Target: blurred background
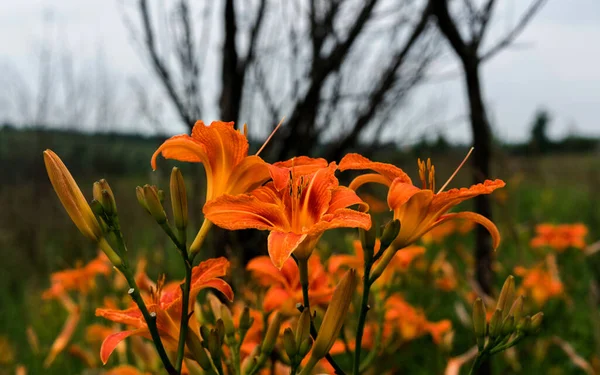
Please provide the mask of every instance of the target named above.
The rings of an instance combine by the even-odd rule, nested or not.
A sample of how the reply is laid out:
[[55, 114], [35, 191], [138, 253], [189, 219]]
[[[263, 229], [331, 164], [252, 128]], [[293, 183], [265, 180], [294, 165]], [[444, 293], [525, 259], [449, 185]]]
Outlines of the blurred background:
[[[48, 274], [92, 259], [97, 253], [68, 220], [47, 179], [41, 153], [49, 147], [59, 154], [89, 198], [93, 181], [104, 177], [112, 184], [130, 247], [150, 258], [150, 267], [171, 263], [162, 250], [168, 243], [135, 202], [135, 186], [150, 182], [166, 188], [171, 164], [161, 159], [157, 173], [151, 171], [149, 160], [155, 149], [169, 136], [189, 132], [196, 120], [225, 120], [248, 125], [251, 149], [255, 151], [283, 117], [285, 121], [262, 156], [270, 163], [297, 155], [320, 156], [339, 161], [346, 152], [360, 152], [367, 157], [396, 164], [417, 178], [416, 158], [433, 158], [441, 185], [452, 173], [471, 146], [476, 147], [470, 161], [450, 187], [467, 186], [487, 178], [502, 178], [509, 186], [494, 198], [478, 198], [470, 208], [495, 219], [504, 236], [504, 245], [493, 255], [487, 233], [477, 228], [465, 241], [475, 261], [470, 270], [482, 291], [494, 296], [501, 281], [517, 265], [534, 265], [537, 255], [528, 248], [537, 223], [584, 223], [587, 227], [588, 251], [579, 253], [569, 265], [576, 271], [589, 266], [571, 295], [555, 303], [556, 320], [568, 313], [570, 323], [550, 331], [549, 336], [557, 332], [591, 368], [583, 369], [559, 346], [556, 360], [521, 373], [591, 374], [600, 362], [600, 326], [596, 311], [598, 296], [591, 292], [597, 276], [594, 243], [599, 240], [600, 220], [600, 126], [596, 109], [600, 108], [600, 3], [593, 0], [428, 0], [161, 1], [149, 0], [63, 0], [59, 2], [26, 0], [0, 2], [0, 283], [0, 346], [0, 371], [10, 371], [17, 362], [33, 366], [33, 373], [42, 373], [42, 357], [33, 351], [24, 331], [32, 326], [42, 342], [51, 343], [65, 318], [59, 307], [40, 300], [40, 291], [48, 287]], [[246, 247], [239, 262], [266, 251], [261, 237], [250, 241], [215, 233], [212, 248]], [[202, 167], [181, 165], [190, 185], [195, 223], [202, 219]], [[57, 364], [56, 373], [78, 373], [80, 368], [66, 360]], [[437, 373], [425, 367], [422, 373]]]

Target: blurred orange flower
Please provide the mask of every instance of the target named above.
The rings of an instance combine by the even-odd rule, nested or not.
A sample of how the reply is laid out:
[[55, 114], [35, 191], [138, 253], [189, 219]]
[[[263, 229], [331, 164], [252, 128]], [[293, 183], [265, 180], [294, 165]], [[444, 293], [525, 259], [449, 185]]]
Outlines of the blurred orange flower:
[[86, 295], [95, 285], [95, 277], [98, 275], [108, 275], [112, 269], [112, 265], [104, 253], [99, 252], [98, 256], [82, 267], [77, 267], [73, 269], [67, 269], [55, 272], [50, 275], [51, 287], [42, 293], [42, 298], [47, 299], [57, 299], [62, 293], [70, 291], [77, 291]]
[[445, 334], [451, 331], [452, 325], [449, 320], [444, 320], [437, 322], [432, 322], [428, 321], [424, 313], [420, 310], [412, 306], [408, 303], [398, 294], [394, 294], [387, 299], [385, 305], [386, 310], [385, 317], [385, 323], [398, 330], [405, 341], [409, 341], [430, 333], [433, 340], [436, 344], [440, 344]]
[[[413, 260], [425, 253], [425, 247], [413, 245], [404, 248], [396, 252], [390, 263], [385, 269], [379, 279], [377, 279], [376, 284], [385, 285], [392, 281], [394, 275], [398, 272], [406, 272]], [[354, 251], [354, 255], [346, 254], [337, 254], [330, 257], [328, 263], [328, 272], [335, 275], [341, 268], [347, 269], [351, 268], [355, 269], [361, 278], [364, 267], [364, 252], [360, 240], [353, 241]], [[380, 250], [380, 241], [376, 240], [375, 253]], [[375, 261], [375, 266], [379, 263]]]
[[447, 253], [442, 251], [437, 254], [436, 257], [432, 263], [430, 270], [433, 275], [435, 279], [435, 283], [438, 288], [444, 291], [451, 291], [456, 289], [458, 283], [456, 275], [454, 268], [450, 262], [446, 259]]
[[[341, 186], [335, 176], [336, 164], [332, 163], [307, 174], [296, 174], [296, 163], [293, 159], [272, 168], [273, 182], [253, 190], [250, 194], [234, 195], [224, 195], [207, 203], [203, 210], [206, 218], [218, 226], [229, 230], [250, 229], [269, 230], [268, 245], [269, 256], [276, 267], [280, 270], [293, 252], [298, 259], [307, 259], [325, 230], [342, 227], [370, 229], [371, 224], [370, 215], [347, 208], [353, 205], [360, 205], [365, 211], [368, 207], [351, 189]], [[298, 166], [314, 165], [308, 157]]]
[[562, 252], [568, 248], [571, 247], [579, 249], [584, 249], [586, 245], [585, 238], [588, 232], [588, 228], [583, 224], [577, 223], [575, 224], [563, 224], [559, 225], [547, 224], [540, 224], [536, 226], [536, 236], [531, 240], [530, 245], [535, 248], [543, 247], [547, 246], [559, 252]]
[[[303, 303], [302, 291], [298, 266], [292, 258], [288, 258], [280, 270], [275, 267], [268, 256], [260, 256], [251, 260], [248, 264], [246, 268], [260, 285], [268, 287], [267, 293], [264, 297], [263, 308], [265, 312], [277, 310], [287, 315], [297, 315], [296, 303]], [[333, 291], [328, 275], [325, 271], [318, 256], [315, 255], [308, 259], [309, 274], [309, 297], [311, 306], [323, 306], [327, 304], [331, 298]]]
[[[172, 282], [165, 285], [164, 280], [159, 280], [157, 288], [152, 290], [147, 302], [149, 311], [156, 314], [157, 327], [166, 349], [177, 350], [181, 315], [181, 304], [182, 293], [179, 282]], [[105, 339], [101, 348], [101, 360], [105, 364], [116, 346], [127, 337], [134, 335], [150, 338], [148, 327], [138, 307], [135, 306], [125, 310], [102, 308], [96, 309], [96, 315], [115, 322], [127, 325], [133, 329], [112, 334]], [[194, 306], [194, 302], [200, 290], [207, 288], [213, 288], [224, 294], [229, 300], [233, 300], [233, 292], [230, 286], [220, 278], [226, 275], [229, 267], [229, 261], [222, 257], [205, 261], [193, 268], [190, 295], [190, 309]], [[196, 320], [190, 319], [190, 332], [198, 332], [199, 326]]]
[[472, 221], [464, 220], [456, 220], [452, 221], [447, 221], [435, 227], [421, 237], [423, 243], [428, 244], [434, 243], [439, 244], [443, 243], [446, 238], [451, 235], [456, 233], [461, 234], [466, 234], [474, 228], [474, 224]]
[[527, 295], [531, 297], [536, 302], [538, 306], [542, 306], [551, 298], [561, 296], [564, 290], [563, 285], [558, 276], [557, 271], [552, 269], [548, 270], [543, 263], [529, 269], [519, 266], [514, 268], [514, 274], [523, 278], [520, 289], [520, 294]]
[[128, 365], [122, 365], [114, 368], [108, 371], [105, 375], [149, 375], [149, 373], [141, 371], [132, 366]]
[[488, 219], [478, 214], [471, 212], [447, 213], [451, 208], [468, 199], [484, 194], [491, 194], [494, 190], [506, 186], [502, 180], [487, 180], [483, 183], [474, 185], [469, 188], [453, 189], [444, 192], [445, 184], [436, 194], [435, 189], [435, 169], [428, 158], [427, 163], [419, 161], [419, 172], [422, 184], [422, 189], [414, 186], [409, 176], [400, 169], [390, 164], [374, 162], [358, 154], [348, 154], [340, 161], [340, 170], [370, 169], [378, 173], [360, 175], [350, 184], [351, 188], [356, 189], [366, 183], [373, 182], [383, 184], [389, 187], [388, 198], [388, 205], [394, 212], [394, 218], [401, 222], [400, 232], [393, 245], [397, 249], [404, 247], [416, 241], [432, 229], [448, 220], [455, 219], [464, 219], [478, 223], [486, 227], [492, 236], [494, 248], [498, 247], [500, 240], [500, 235], [496, 226]]

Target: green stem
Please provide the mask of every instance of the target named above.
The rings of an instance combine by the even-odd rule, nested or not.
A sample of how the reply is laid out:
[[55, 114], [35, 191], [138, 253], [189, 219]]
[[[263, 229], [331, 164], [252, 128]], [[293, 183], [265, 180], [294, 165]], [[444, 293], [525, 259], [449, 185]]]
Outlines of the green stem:
[[188, 316], [191, 284], [192, 272], [192, 267], [187, 257], [187, 253], [183, 251], [185, 271], [185, 280], [183, 285], [181, 285], [182, 293], [182, 306], [180, 326], [180, 330], [177, 354], [177, 360], [175, 365], [176, 369], [180, 374], [185, 352], [185, 344], [188, 331], [189, 314]]
[[477, 357], [476, 357], [470, 370], [469, 375], [474, 375], [480, 367], [484, 361], [487, 356], [485, 351], [478, 353]]
[[360, 373], [361, 351], [364, 328], [366, 320], [366, 316], [369, 309], [368, 305], [370, 288], [372, 284], [370, 280], [370, 273], [373, 262], [365, 260], [365, 266], [363, 280], [363, 292], [359, 318], [355, 341], [355, 349], [353, 369], [353, 375], [357, 375]]
[[179, 372], [173, 367], [164, 347], [157, 328], [156, 319], [156, 314], [152, 314], [149, 312], [138, 287], [133, 273], [129, 265], [128, 258], [125, 256], [127, 252], [122, 233], [118, 227], [113, 227], [113, 231], [119, 251], [123, 260], [123, 264], [117, 268], [125, 277], [130, 288], [129, 294], [140, 310], [150, 332], [152, 340], [165, 369], [170, 375], [179, 375]]
[[135, 281], [135, 279], [128, 265], [124, 264], [119, 269], [125, 277], [130, 287], [129, 294], [140, 310], [149, 329], [155, 347], [168, 374], [173, 375], [179, 375], [179, 372], [175, 369], [171, 363], [161, 340], [156, 323], [156, 315], [149, 312], [142, 297]]
[[[309, 309], [310, 323], [310, 333], [314, 340], [317, 336], [317, 331], [312, 318], [312, 314], [310, 309], [309, 294], [308, 267], [307, 259], [296, 259], [299, 268], [300, 280], [302, 291], [304, 308]], [[335, 374], [345, 375], [345, 373], [341, 368], [335, 361], [332, 356], [328, 353], [325, 358], [330, 364], [334, 368]]]

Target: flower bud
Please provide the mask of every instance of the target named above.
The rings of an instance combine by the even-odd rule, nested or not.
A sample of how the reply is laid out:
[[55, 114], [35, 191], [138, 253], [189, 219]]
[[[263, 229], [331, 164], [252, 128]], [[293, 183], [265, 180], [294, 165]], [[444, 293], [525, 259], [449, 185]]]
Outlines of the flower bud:
[[220, 344], [221, 343], [223, 343], [225, 335], [225, 326], [223, 320], [224, 319], [218, 319], [215, 324], [215, 329], [218, 334]]
[[104, 210], [102, 205], [98, 200], [94, 199], [92, 199], [91, 203], [90, 201], [90, 206], [92, 210], [96, 215], [100, 216], [104, 214]]
[[521, 318], [523, 310], [523, 305], [524, 297], [520, 296], [515, 299], [515, 300], [508, 314], [508, 316], [513, 316], [514, 318], [515, 323], [519, 322]]
[[254, 320], [250, 315], [250, 310], [248, 306], [245, 306], [239, 320], [239, 326], [240, 330], [244, 331], [248, 331], [252, 325]]
[[221, 318], [223, 322], [224, 326], [224, 331], [227, 336], [231, 336], [235, 334], [235, 329], [233, 321], [230, 310], [229, 309], [225, 304], [221, 304]]
[[308, 353], [311, 349], [313, 344], [313, 340], [310, 336], [303, 341], [301, 342], [299, 346], [298, 353], [301, 358], [304, 358]]
[[279, 334], [281, 323], [281, 316], [279, 312], [275, 312], [274, 316], [273, 316], [269, 325], [262, 344], [261, 349], [261, 354], [270, 354], [273, 350], [275, 346], [277, 338]]
[[108, 183], [105, 179], [102, 179], [93, 183], [93, 196], [95, 200], [99, 201], [102, 205], [105, 214], [109, 216], [116, 215], [117, 211], [116, 202], [112, 191]]
[[171, 174], [170, 183], [171, 202], [172, 206], [174, 223], [177, 229], [183, 230], [187, 227], [188, 219], [188, 207], [186, 191], [184, 180], [180, 170], [176, 167], [174, 167]]
[[522, 333], [528, 334], [531, 330], [532, 321], [531, 316], [528, 315], [521, 319], [521, 321], [519, 325], [518, 326], [519, 331], [524, 332]]
[[294, 334], [291, 329], [289, 327], [284, 330], [283, 341], [285, 350], [292, 362], [298, 350]]
[[489, 335], [492, 339], [497, 337], [500, 335], [502, 326], [502, 310], [498, 309], [496, 309], [492, 316], [492, 317], [489, 324]]
[[334, 292], [330, 303], [323, 318], [323, 320], [316, 338], [311, 356], [315, 359], [320, 359], [326, 356], [337, 338], [342, 326], [350, 305], [357, 284], [356, 273], [355, 269], [350, 269], [339, 282]]
[[166, 214], [164, 210], [161, 202], [159, 198], [158, 190], [155, 186], [151, 186], [146, 184], [143, 188], [144, 195], [146, 204], [150, 213], [157, 222], [157, 223], [162, 224], [166, 222]]
[[511, 274], [506, 280], [500, 293], [496, 307], [496, 309], [499, 309], [503, 311], [502, 319], [509, 315], [509, 307], [513, 302], [515, 291], [514, 277]]
[[211, 364], [210, 359], [205, 349], [202, 345], [199, 338], [196, 334], [191, 331], [187, 331], [186, 344], [192, 354], [194, 358], [205, 371], [211, 370]]
[[505, 320], [502, 326], [501, 333], [503, 337], [511, 335], [514, 332], [515, 328], [515, 321], [514, 316], [508, 316]]
[[473, 306], [473, 326], [479, 350], [482, 350], [485, 339], [486, 329], [486, 313], [484, 304], [481, 298], [477, 298]]
[[139, 186], [137, 186], [136, 189], [136, 197], [138, 201], [139, 204], [149, 213], [150, 213], [150, 211], [146, 201], [143, 188]]
[[221, 355], [221, 350], [222, 342], [219, 337], [219, 334], [216, 328], [210, 331], [208, 338], [207, 348], [212, 357], [213, 361], [220, 361]]
[[380, 241], [381, 241], [381, 245], [380, 249], [383, 250], [387, 249], [399, 234], [401, 226], [399, 219], [394, 219], [386, 224], [384, 228]]
[[305, 340], [310, 337], [310, 328], [311, 320], [310, 313], [309, 309], [304, 308], [298, 320], [295, 336], [295, 341], [299, 345]]
[[51, 149], [44, 151], [44, 160], [47, 172], [54, 189], [71, 219], [80, 231], [83, 234], [94, 242], [98, 242], [102, 236], [102, 232], [99, 224], [93, 212], [72, 176], [60, 158]]
[[204, 325], [202, 325], [199, 330], [200, 335], [205, 342], [207, 342], [210, 335], [210, 331], [208, 327]]
[[370, 261], [373, 257], [377, 236], [377, 226], [373, 223], [370, 229], [366, 230], [361, 228], [358, 229], [361, 242], [365, 259], [365, 261]]
[[533, 334], [537, 333], [540, 329], [543, 321], [544, 312], [537, 312], [531, 319], [531, 328], [530, 333]]

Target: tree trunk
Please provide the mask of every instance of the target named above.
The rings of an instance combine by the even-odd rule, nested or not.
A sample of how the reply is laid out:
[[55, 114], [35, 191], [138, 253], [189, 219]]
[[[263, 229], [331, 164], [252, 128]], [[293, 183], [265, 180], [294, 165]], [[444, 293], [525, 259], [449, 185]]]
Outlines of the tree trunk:
[[[474, 148], [472, 161], [473, 171], [473, 184], [481, 183], [489, 177], [491, 154], [491, 132], [483, 101], [479, 71], [479, 61], [476, 54], [463, 61], [467, 91], [469, 100], [470, 118]], [[475, 272], [476, 279], [482, 289], [486, 294], [490, 295], [493, 283], [492, 258], [493, 252], [491, 238], [484, 226], [477, 225], [476, 230], [475, 259], [476, 267]], [[491, 220], [491, 207], [489, 195], [480, 195], [475, 198], [475, 211]], [[479, 375], [491, 375], [491, 367], [488, 360], [479, 369]]]

